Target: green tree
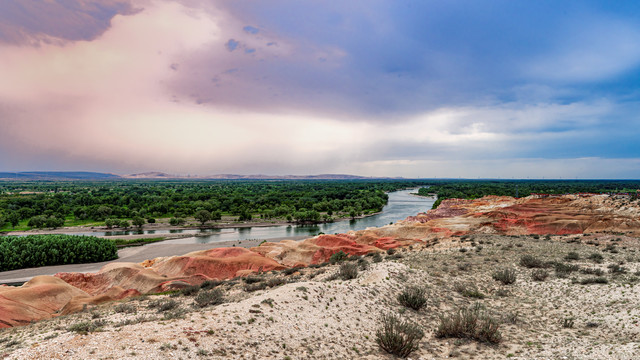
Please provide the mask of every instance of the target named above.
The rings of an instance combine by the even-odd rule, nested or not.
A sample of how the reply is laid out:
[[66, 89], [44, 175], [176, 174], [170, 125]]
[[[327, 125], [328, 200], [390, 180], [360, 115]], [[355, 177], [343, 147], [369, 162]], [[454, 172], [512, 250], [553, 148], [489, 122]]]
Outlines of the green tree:
[[194, 214], [195, 219], [199, 221], [203, 227], [207, 221], [211, 220], [211, 213], [208, 211], [203, 209], [198, 211], [197, 211], [195, 215]]
[[110, 229], [115, 226], [119, 225], [119, 222], [121, 222], [117, 219], [106, 219], [105, 222], [106, 227], [109, 229]]
[[146, 223], [144, 218], [140, 217], [141, 216], [137, 216], [132, 219], [132, 224], [139, 228], [140, 230], [145, 223]]
[[46, 217], [42, 215], [38, 215], [33, 217], [29, 219], [27, 225], [32, 228], [44, 228], [46, 224]]
[[129, 221], [125, 220], [121, 220], [119, 223], [119, 226], [126, 229], [126, 227], [127, 229], [130, 225]]
[[12, 225], [12, 228], [14, 228], [19, 225], [20, 219], [18, 213], [14, 212], [10, 212], [7, 217], [7, 221]]

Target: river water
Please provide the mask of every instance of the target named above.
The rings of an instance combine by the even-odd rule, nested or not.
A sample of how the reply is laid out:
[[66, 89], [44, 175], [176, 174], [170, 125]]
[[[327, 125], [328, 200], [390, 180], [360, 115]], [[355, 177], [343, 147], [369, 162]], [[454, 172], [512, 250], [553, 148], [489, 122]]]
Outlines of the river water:
[[359, 219], [338, 221], [331, 223], [312, 225], [289, 225], [262, 227], [232, 228], [222, 229], [188, 229], [137, 231], [114, 231], [86, 233], [85, 235], [102, 236], [108, 236], [138, 234], [194, 234], [193, 237], [171, 240], [172, 243], [211, 243], [255, 239], [266, 239], [290, 237], [315, 236], [321, 232], [326, 234], [345, 233], [351, 230], [363, 230], [370, 227], [380, 227], [406, 218], [431, 209], [435, 199], [420, 197], [409, 194], [416, 193], [416, 189], [393, 192], [389, 193], [389, 199], [387, 204], [379, 214]]

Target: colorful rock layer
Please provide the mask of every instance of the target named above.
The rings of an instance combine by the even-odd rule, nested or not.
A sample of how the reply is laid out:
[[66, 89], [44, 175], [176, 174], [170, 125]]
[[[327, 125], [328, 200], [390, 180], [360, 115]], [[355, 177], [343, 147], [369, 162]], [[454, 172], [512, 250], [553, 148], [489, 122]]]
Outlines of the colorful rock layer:
[[266, 242], [255, 248], [217, 248], [175, 256], [152, 259], [139, 264], [114, 262], [105, 266], [97, 273], [59, 273], [53, 276], [37, 276], [20, 287], [0, 286], [0, 327], [11, 327], [82, 310], [86, 306], [138, 295], [178, 289], [212, 279], [227, 279], [263, 271], [277, 270], [326, 262], [332, 254], [342, 251], [350, 255], [361, 255], [409, 245], [421, 244], [430, 246], [453, 236], [482, 233], [515, 235], [528, 234], [574, 234], [604, 231], [624, 232], [640, 236], [640, 210], [628, 200], [599, 196], [569, 196], [536, 198], [487, 197], [475, 200], [446, 199], [437, 209], [416, 215], [392, 225], [339, 235], [322, 235], [300, 241], [286, 240], [275, 243]]

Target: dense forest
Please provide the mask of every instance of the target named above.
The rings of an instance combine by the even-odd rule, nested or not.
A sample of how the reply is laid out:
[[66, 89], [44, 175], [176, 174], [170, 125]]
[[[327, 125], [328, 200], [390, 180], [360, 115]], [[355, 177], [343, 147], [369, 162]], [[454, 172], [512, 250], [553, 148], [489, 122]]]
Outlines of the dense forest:
[[635, 193], [640, 187], [640, 180], [448, 180], [444, 181], [433, 182], [429, 188], [421, 188], [418, 193], [424, 196], [435, 193], [439, 198], [434, 205], [435, 209], [442, 200], [450, 198], [475, 199], [488, 195], [527, 197], [533, 193], [554, 194], [627, 192]]
[[111, 227], [141, 226], [148, 222], [155, 222], [157, 218], [168, 218], [173, 226], [183, 224], [186, 218], [196, 219], [203, 224], [210, 220], [216, 220], [224, 216], [232, 216], [240, 222], [258, 218], [298, 222], [316, 222], [329, 221], [338, 217], [351, 217], [380, 211], [387, 201], [387, 192], [427, 184], [423, 181], [385, 180], [332, 180], [228, 181], [130, 181], [40, 181], [36, 182], [6, 181], [0, 182], [0, 230], [6, 231], [15, 228], [52, 228], [85, 224], [105, 225]]
[[28, 236], [0, 236], [0, 271], [5, 271], [24, 268], [66, 264], [97, 262], [112, 260], [118, 258], [116, 244], [108, 239], [89, 236], [57, 235], [32, 235]]

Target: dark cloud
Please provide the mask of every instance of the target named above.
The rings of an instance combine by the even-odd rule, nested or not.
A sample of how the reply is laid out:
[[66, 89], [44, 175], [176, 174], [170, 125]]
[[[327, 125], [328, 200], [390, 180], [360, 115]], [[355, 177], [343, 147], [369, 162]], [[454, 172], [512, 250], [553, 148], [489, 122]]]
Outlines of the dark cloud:
[[91, 1], [79, 0], [55, 0], [51, 1], [13, 0], [0, 1], [0, 41], [17, 44], [36, 44], [40, 41], [50, 41], [69, 40], [73, 41], [94, 39], [109, 28], [111, 19], [116, 15], [121, 14], [125, 15], [135, 13], [134, 9], [128, 0], [95, 0]]
[[[383, 121], [400, 121], [408, 116], [443, 107], [484, 106], [507, 102], [534, 104], [540, 102], [567, 102], [622, 95], [636, 85], [624, 75], [639, 73], [640, 52], [628, 51], [629, 45], [640, 38], [633, 32], [640, 29], [639, 10], [635, 5], [619, 6], [603, 9], [599, 2], [560, 2], [541, 1], [524, 4], [510, 1], [481, 2], [397, 1], [364, 1], [336, 2], [314, 1], [281, 1], [257, 2], [241, 0], [217, 4], [233, 18], [221, 30], [230, 39], [226, 44], [229, 53], [222, 55], [214, 48], [196, 55], [185, 66], [192, 70], [171, 84], [176, 92], [192, 98], [212, 98], [211, 106], [270, 112], [284, 109], [308, 113]], [[240, 70], [232, 76], [220, 76], [223, 68], [236, 67]], [[524, 90], [551, 88], [563, 95]], [[599, 33], [595, 45], [587, 40], [594, 30]], [[214, 83], [204, 80], [212, 78], [220, 80]], [[235, 24], [258, 24], [259, 27]]]

